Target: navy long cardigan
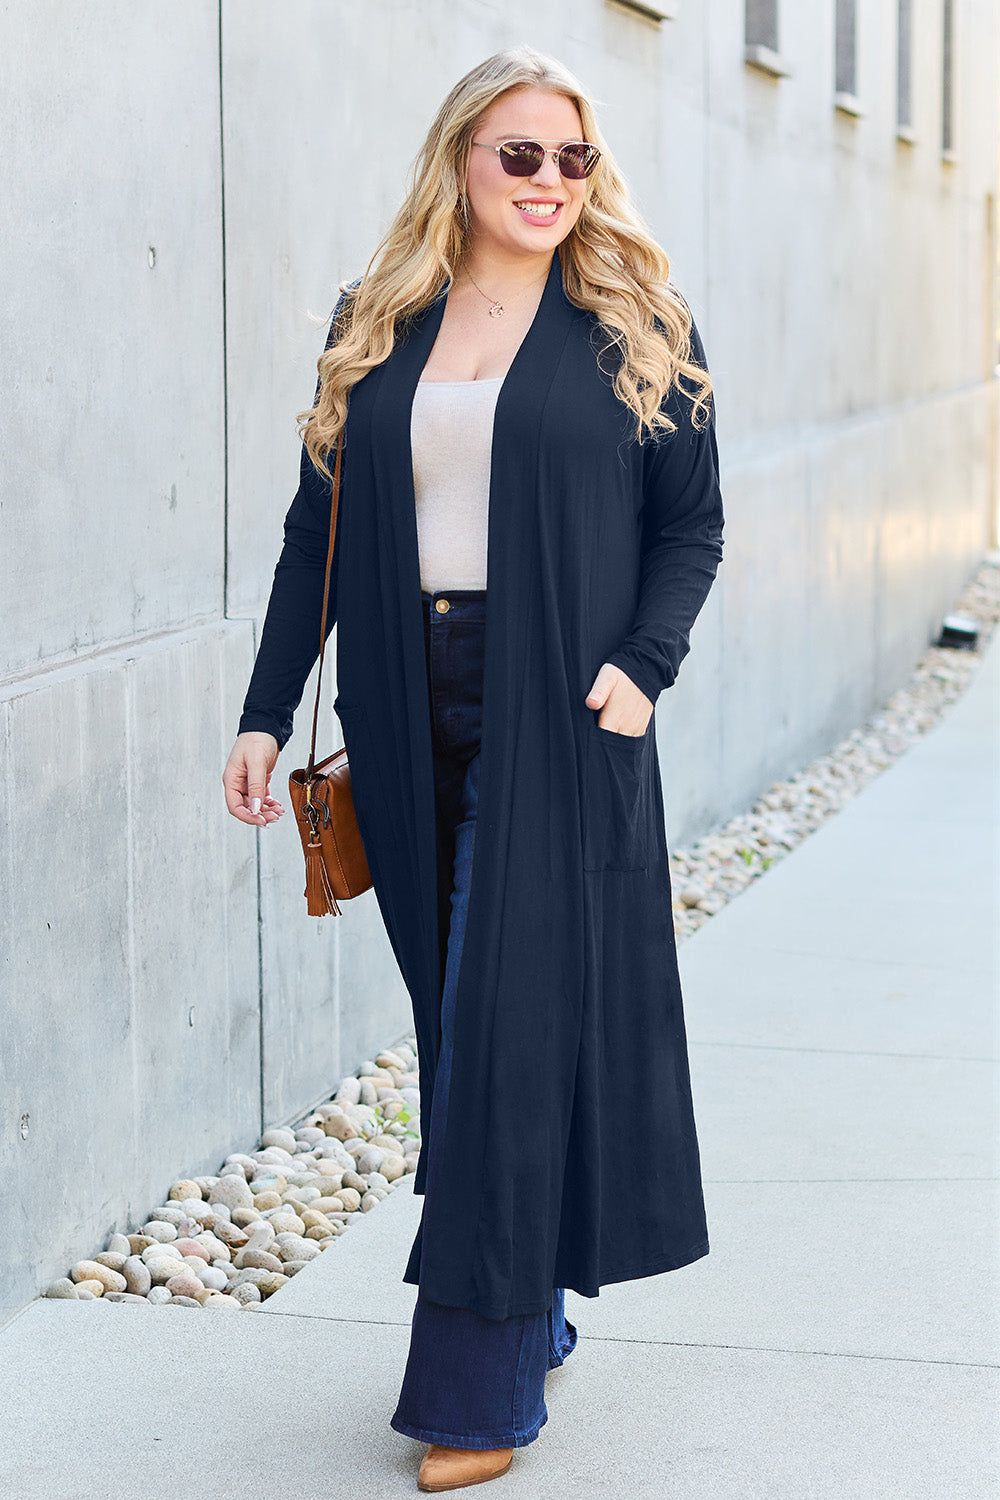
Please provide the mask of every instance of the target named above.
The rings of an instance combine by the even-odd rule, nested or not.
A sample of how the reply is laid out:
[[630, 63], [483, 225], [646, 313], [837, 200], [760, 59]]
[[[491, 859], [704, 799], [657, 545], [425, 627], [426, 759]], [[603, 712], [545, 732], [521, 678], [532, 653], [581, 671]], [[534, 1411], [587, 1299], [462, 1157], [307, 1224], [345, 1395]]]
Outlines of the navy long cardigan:
[[[495, 1318], [547, 1311], [555, 1285], [595, 1297], [603, 1284], [661, 1273], [693, 1262], [709, 1251], [675, 943], [655, 719], [639, 738], [604, 729], [584, 700], [603, 661], [617, 664], [652, 701], [673, 682], [721, 560], [723, 523], [714, 417], [699, 432], [691, 421], [691, 401], [675, 387], [665, 401], [678, 431], [638, 444], [631, 417], [597, 363], [598, 319], [569, 302], [556, 252], [537, 313], [502, 385], [496, 408], [489, 507], [487, 611], [477, 832], [457, 1001], [454, 1055], [439, 1190], [424, 1210], [404, 1275], [431, 1299]], [[433, 765], [410, 438], [411, 402], [443, 316], [447, 287], [397, 340], [391, 356], [352, 389], [347, 420], [330, 619], [337, 622], [337, 709], [348, 751], [356, 809], [382, 917], [412, 1003], [418, 1050], [423, 1138], [413, 1191], [424, 1194], [429, 1123], [440, 1034], [441, 967]], [[331, 494], [303, 452], [300, 487], [293, 501], [240, 729], [268, 730], [284, 745], [316, 651]], [[705, 364], [703, 344], [694, 328], [694, 357]], [[623, 1118], [635, 1129], [634, 1147], [623, 1137]]]

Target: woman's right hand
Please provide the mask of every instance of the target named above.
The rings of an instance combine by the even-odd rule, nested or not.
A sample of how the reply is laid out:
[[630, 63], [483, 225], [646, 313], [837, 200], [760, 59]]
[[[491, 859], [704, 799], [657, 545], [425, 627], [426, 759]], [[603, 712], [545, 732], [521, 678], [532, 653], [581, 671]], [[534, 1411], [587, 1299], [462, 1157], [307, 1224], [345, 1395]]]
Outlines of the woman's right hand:
[[270, 794], [270, 776], [279, 755], [278, 741], [270, 733], [253, 731], [241, 733], [237, 737], [223, 773], [223, 781], [228, 812], [240, 821], [255, 826], [265, 826], [276, 821], [283, 813], [284, 809]]

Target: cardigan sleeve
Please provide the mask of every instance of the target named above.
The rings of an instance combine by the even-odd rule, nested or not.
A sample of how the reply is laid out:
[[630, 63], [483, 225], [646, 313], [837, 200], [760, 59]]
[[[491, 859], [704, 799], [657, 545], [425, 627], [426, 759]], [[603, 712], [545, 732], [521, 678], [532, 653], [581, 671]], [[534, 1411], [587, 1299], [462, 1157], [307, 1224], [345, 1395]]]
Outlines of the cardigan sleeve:
[[[711, 413], [699, 431], [692, 421], [692, 401], [674, 384], [663, 406], [677, 426], [675, 432], [660, 434], [643, 444], [643, 492], [640, 573], [637, 608], [631, 632], [606, 661], [618, 666], [655, 705], [658, 694], [673, 683], [689, 647], [689, 632], [710, 590], [722, 558], [724, 518], [715, 427], [714, 391], [707, 397]], [[691, 340], [693, 361], [708, 369], [701, 337], [692, 319]]]
[[[332, 483], [316, 470], [303, 443], [300, 458], [299, 485], [285, 518], [282, 549], [277, 562], [261, 636], [237, 732], [263, 731], [274, 735], [281, 750], [292, 735], [294, 713], [300, 702], [307, 679], [319, 655], [319, 638], [332, 501]], [[337, 618], [337, 566], [340, 536], [338, 527], [330, 581], [326, 633], [328, 639]], [[341, 293], [332, 316], [326, 347], [331, 345], [339, 313], [349, 292], [359, 284], [357, 280]]]

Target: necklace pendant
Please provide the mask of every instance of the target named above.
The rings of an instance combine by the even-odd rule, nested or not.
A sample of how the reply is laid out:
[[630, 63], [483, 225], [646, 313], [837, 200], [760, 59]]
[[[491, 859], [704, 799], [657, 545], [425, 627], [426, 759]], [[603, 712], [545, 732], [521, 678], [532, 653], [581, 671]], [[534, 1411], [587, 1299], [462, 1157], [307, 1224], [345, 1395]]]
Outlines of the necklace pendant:
[[500, 302], [493, 302], [489, 310], [489, 315], [494, 318], [502, 317], [504, 314], [504, 309]]

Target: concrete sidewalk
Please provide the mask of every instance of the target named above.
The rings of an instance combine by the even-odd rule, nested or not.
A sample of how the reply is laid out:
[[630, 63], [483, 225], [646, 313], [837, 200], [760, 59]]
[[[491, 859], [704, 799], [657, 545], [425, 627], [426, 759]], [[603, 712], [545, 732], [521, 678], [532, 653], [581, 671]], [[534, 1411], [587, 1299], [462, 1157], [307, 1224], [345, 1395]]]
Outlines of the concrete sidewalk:
[[[712, 1253], [689, 1268], [566, 1300], [581, 1341], [564, 1366], [547, 1377], [548, 1424], [496, 1485], [506, 1500], [574, 1500], [623, 1495], [643, 1500], [814, 1500], [985, 1500], [999, 1493], [997, 1391], [996, 1046], [1000, 686], [1000, 631], [970, 687], [946, 718], [847, 807], [682, 945], [681, 959]], [[0, 1436], [0, 1493], [14, 1500], [146, 1500], [153, 1494], [314, 1499], [340, 1493], [378, 1500], [414, 1494], [422, 1446], [389, 1430], [406, 1353], [414, 1290], [399, 1280], [421, 1207], [408, 1180], [253, 1315], [37, 1299], [0, 1333], [5, 1408]], [[615, 1114], [618, 1137], [644, 1150], [640, 1102]]]

